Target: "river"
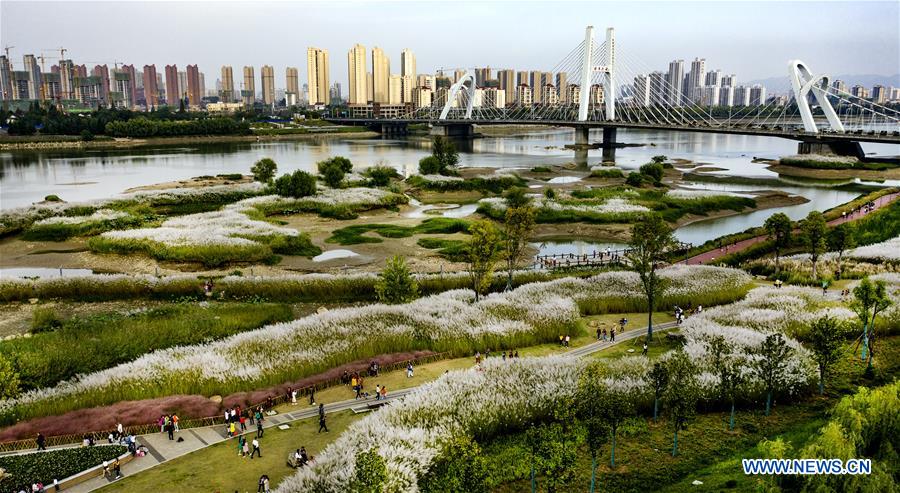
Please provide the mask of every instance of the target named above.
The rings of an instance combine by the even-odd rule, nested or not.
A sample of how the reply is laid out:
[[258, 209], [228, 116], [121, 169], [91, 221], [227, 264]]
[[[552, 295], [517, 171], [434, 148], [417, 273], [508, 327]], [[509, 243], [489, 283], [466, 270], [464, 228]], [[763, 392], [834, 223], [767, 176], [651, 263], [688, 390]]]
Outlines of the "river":
[[[429, 153], [430, 143], [424, 139], [327, 139], [251, 143], [226, 143], [162, 145], [128, 149], [46, 150], [22, 152], [0, 152], [0, 209], [26, 206], [53, 193], [70, 202], [111, 196], [132, 187], [199, 176], [226, 173], [247, 173], [251, 164], [260, 158], [271, 157], [278, 163], [279, 171], [314, 170], [316, 162], [334, 155], [346, 155], [358, 168], [387, 163], [407, 175], [415, 171], [418, 160]], [[615, 156], [616, 165], [626, 170], [635, 169], [655, 155], [661, 154], [725, 169], [714, 173], [733, 177], [778, 178], [764, 164], [752, 163], [754, 157], [773, 158], [796, 153], [795, 141], [770, 137], [632, 130], [623, 129], [618, 132], [618, 141], [644, 145], [618, 149]], [[573, 151], [564, 149], [574, 138], [571, 130], [554, 129], [514, 136], [477, 138], [461, 146], [460, 161], [462, 166], [528, 168], [538, 165], [567, 163], [574, 160]], [[779, 189], [808, 198], [810, 203], [779, 208], [795, 219], [814, 209], [824, 210], [850, 200], [858, 194], [813, 184], [785, 183], [776, 185], [692, 184], [698, 188], [717, 188], [729, 190]], [[760, 224], [774, 211], [768, 210], [691, 224], [680, 229], [677, 234], [681, 240], [695, 243]], [[880, 154], [900, 154], [897, 146], [864, 144], [866, 152]], [[589, 167], [602, 162], [601, 150], [589, 152], [587, 160]], [[602, 134], [598, 131], [590, 136], [592, 141], [600, 141]]]

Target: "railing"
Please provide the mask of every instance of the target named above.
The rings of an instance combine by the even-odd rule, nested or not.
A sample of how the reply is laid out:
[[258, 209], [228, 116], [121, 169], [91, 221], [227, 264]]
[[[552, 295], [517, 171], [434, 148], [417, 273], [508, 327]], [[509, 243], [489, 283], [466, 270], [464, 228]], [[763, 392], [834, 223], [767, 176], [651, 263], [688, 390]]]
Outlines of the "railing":
[[[105, 442], [110, 434], [115, 434], [115, 429], [84, 433], [47, 436], [45, 443], [47, 448], [81, 443], [89, 436], [95, 443]], [[393, 362], [379, 367], [379, 371], [391, 371], [404, 369], [410, 363], [417, 365], [425, 364], [444, 359], [450, 356], [450, 352], [442, 352]], [[179, 420], [179, 430], [219, 425], [224, 425], [224, 419], [222, 415], [211, 417], [196, 418]], [[0, 453], [15, 452], [38, 448], [34, 438], [25, 439], [0, 443]], [[310, 392], [316, 391], [341, 384], [341, 378], [337, 377], [296, 389], [299, 395], [308, 396]], [[289, 396], [279, 392], [260, 402], [247, 406], [247, 409], [260, 407], [269, 408], [288, 402]], [[159, 424], [153, 424], [131, 425], [126, 427], [126, 433], [130, 433], [136, 436], [160, 432]]]
[[628, 249], [619, 249], [606, 252], [602, 251], [592, 251], [591, 253], [577, 254], [572, 253], [564, 254], [553, 254], [539, 255], [535, 256], [534, 265], [538, 268], [553, 270], [564, 269], [573, 269], [586, 268], [609, 265], [621, 263], [624, 259], [626, 254], [631, 250]]

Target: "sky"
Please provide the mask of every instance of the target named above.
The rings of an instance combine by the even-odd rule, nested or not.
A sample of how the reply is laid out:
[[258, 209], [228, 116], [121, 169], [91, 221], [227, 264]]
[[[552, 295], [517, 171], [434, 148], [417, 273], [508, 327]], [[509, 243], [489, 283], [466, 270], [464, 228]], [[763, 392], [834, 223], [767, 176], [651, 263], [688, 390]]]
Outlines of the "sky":
[[731, 1], [699, 2], [614, 2], [442, 1], [326, 1], [261, 2], [249, 1], [156, 2], [140, 1], [90, 2], [77, 1], [57, 2], [0, 0], [0, 43], [8, 47], [16, 70], [21, 70], [23, 54], [59, 55], [55, 47], [64, 46], [76, 64], [131, 63], [138, 67], [153, 63], [161, 73], [166, 64], [198, 64], [212, 89], [223, 65], [233, 65], [236, 84], [243, 65], [263, 66], [275, 66], [276, 86], [283, 87], [285, 66], [299, 67], [301, 82], [306, 80], [306, 47], [313, 46], [329, 50], [331, 81], [347, 86], [347, 51], [356, 43], [380, 47], [391, 57], [391, 72], [400, 73], [400, 50], [410, 48], [416, 55], [418, 73], [432, 73], [438, 68], [486, 66], [522, 70], [551, 70], [584, 39], [585, 25], [592, 24], [601, 38], [606, 27], [616, 27], [616, 49], [635, 62], [635, 69], [664, 70], [671, 59], [684, 59], [687, 65], [695, 56], [707, 59], [706, 67], [737, 74], [739, 81], [786, 76], [789, 59], [802, 59], [816, 73], [894, 75], [900, 71], [900, 2], [747, 2]]

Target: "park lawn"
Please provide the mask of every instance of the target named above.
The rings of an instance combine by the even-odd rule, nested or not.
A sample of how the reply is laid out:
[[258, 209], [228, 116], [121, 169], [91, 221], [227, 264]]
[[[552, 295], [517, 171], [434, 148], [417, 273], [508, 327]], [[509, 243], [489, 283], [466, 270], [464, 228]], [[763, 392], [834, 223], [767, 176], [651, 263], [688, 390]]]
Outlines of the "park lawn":
[[[625, 327], [626, 331], [646, 327], [647, 313], [619, 313], [617, 314], [609, 314], [586, 316], [582, 317], [582, 326], [584, 333], [580, 335], [576, 335], [570, 339], [569, 350], [596, 342], [596, 327], [610, 329], [615, 324], [618, 335], [619, 327], [619, 320], [624, 316], [628, 321]], [[568, 350], [557, 343], [548, 343], [540, 345], [533, 346], [519, 350], [520, 356], [545, 356], [557, 354], [563, 354]], [[659, 324], [674, 321], [674, 315], [667, 313], [658, 312], [653, 315], [654, 324]], [[590, 326], [593, 322], [597, 326]]]
[[263, 458], [246, 459], [237, 455], [236, 441], [232, 440], [216, 444], [170, 461], [111, 484], [101, 489], [103, 493], [126, 492], [168, 493], [187, 492], [238, 492], [256, 491], [259, 477], [264, 474], [268, 475], [273, 488], [285, 477], [295, 472], [285, 464], [288, 454], [303, 445], [312, 456], [318, 455], [330, 442], [334, 440], [351, 424], [365, 415], [344, 411], [328, 415], [329, 433], [317, 433], [319, 423], [315, 418], [291, 422], [288, 431], [275, 428], [266, 429], [264, 437], [259, 440]]
[[[593, 354], [592, 357], [596, 359], [613, 359], [628, 356], [636, 356], [641, 354], [644, 337], [639, 337], [625, 343], [616, 345], [599, 352]], [[681, 342], [676, 342], [666, 338], [665, 334], [676, 332], [678, 329], [669, 329], [661, 331], [654, 331], [654, 336], [653, 340], [648, 346], [648, 357], [654, 359], [667, 352], [676, 349], [681, 346]]]

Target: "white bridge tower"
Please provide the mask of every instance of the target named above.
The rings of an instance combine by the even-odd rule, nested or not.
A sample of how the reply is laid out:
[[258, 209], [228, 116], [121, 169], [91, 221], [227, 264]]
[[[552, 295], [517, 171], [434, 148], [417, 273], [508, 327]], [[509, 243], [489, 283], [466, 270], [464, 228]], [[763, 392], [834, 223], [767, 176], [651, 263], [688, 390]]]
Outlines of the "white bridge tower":
[[825, 74], [814, 76], [804, 63], [799, 60], [790, 60], [789, 65], [789, 76], [792, 86], [794, 98], [799, 110], [805, 131], [809, 133], [818, 133], [819, 131], [816, 125], [809, 105], [808, 96], [811, 92], [824, 113], [831, 128], [838, 132], [844, 133], [844, 127], [828, 99], [826, 92], [830, 82], [830, 77]]

